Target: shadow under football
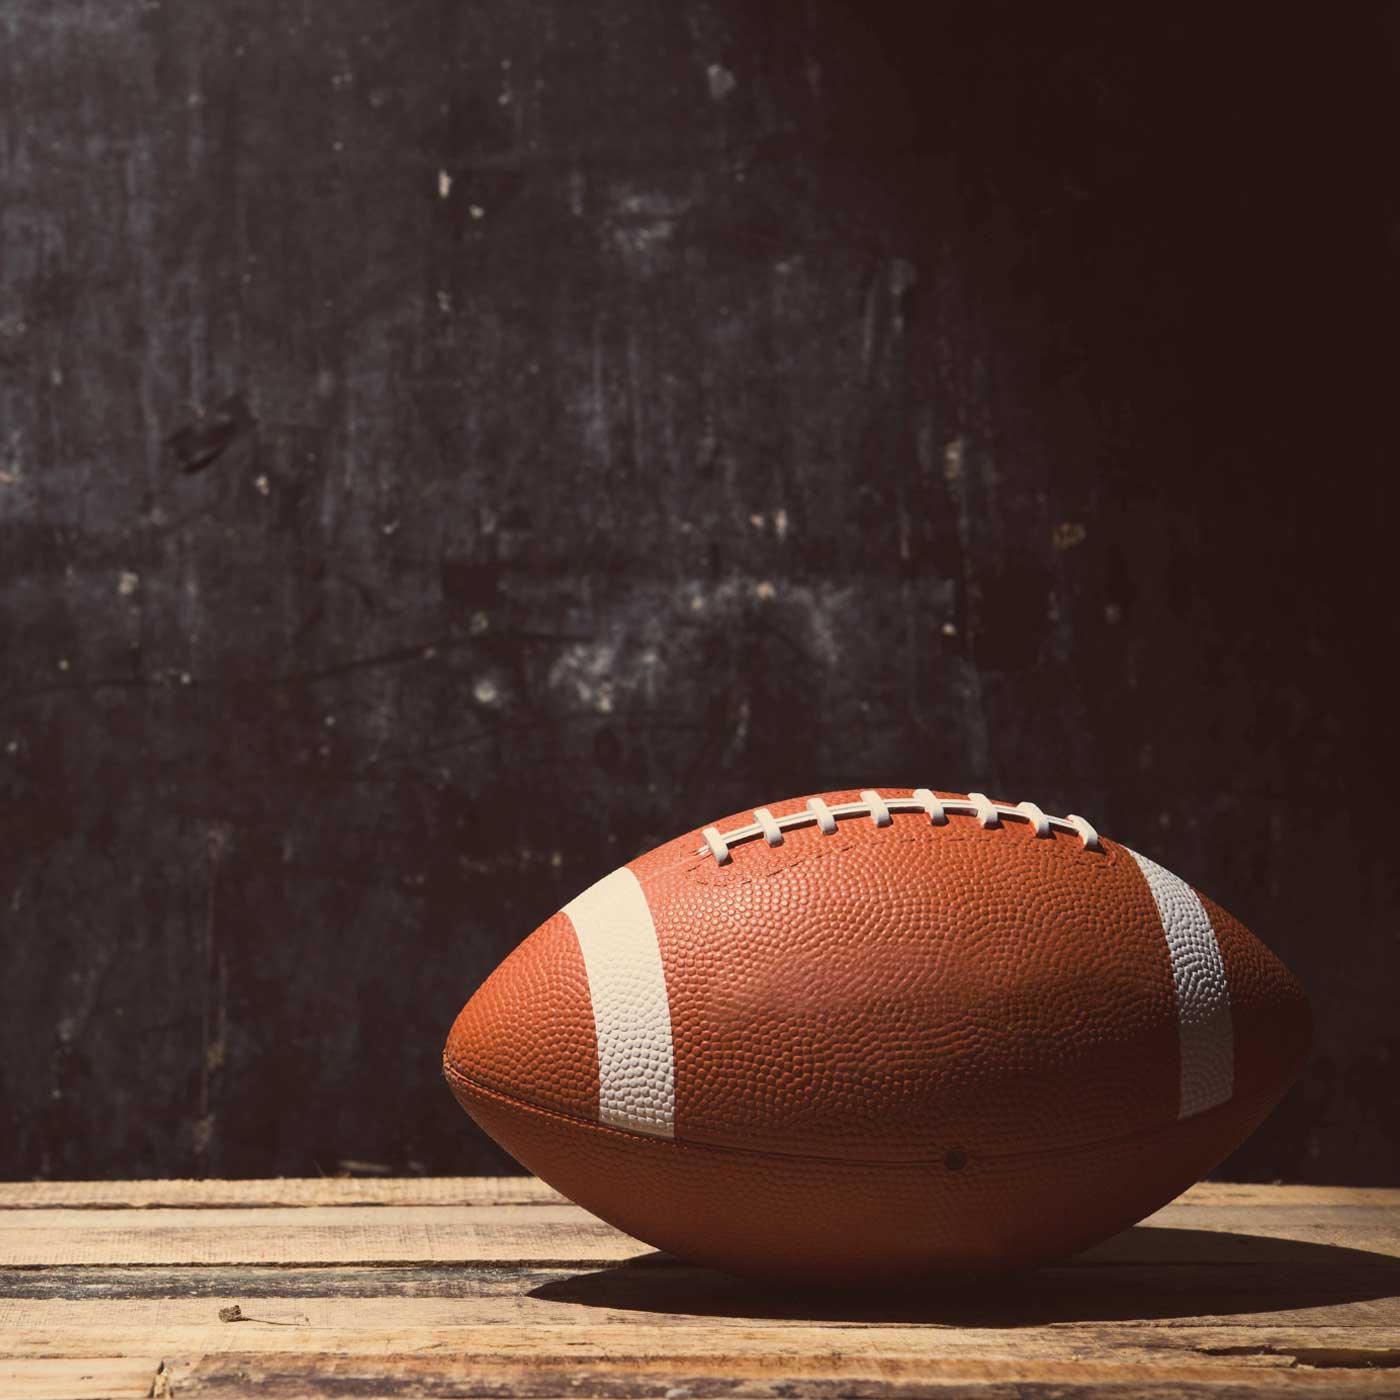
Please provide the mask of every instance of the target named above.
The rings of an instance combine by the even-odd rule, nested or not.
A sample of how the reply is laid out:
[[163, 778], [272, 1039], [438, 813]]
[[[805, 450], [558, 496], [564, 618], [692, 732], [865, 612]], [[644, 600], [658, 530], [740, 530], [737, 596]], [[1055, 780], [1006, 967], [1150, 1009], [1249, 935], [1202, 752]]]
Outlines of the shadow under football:
[[996, 1277], [964, 1278], [862, 1291], [809, 1290], [736, 1278], [653, 1251], [611, 1268], [548, 1282], [532, 1290], [529, 1296], [556, 1303], [653, 1313], [814, 1322], [926, 1322], [969, 1327], [1245, 1315], [1290, 1311], [1400, 1295], [1400, 1259], [1360, 1249], [1264, 1236], [1140, 1225], [1069, 1262]]

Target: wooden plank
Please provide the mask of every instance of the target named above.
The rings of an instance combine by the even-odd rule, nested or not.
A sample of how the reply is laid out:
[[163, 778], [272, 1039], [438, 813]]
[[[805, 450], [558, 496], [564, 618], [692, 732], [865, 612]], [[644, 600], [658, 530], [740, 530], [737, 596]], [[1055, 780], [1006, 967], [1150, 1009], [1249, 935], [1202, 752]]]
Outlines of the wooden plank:
[[405, 1353], [373, 1358], [318, 1354], [247, 1355], [232, 1353], [170, 1363], [171, 1392], [186, 1400], [222, 1400], [254, 1393], [269, 1400], [306, 1396], [519, 1397], [523, 1400], [548, 1400], [563, 1396], [629, 1400], [639, 1397], [687, 1397], [691, 1400], [784, 1400], [797, 1394], [815, 1400], [919, 1400], [964, 1395], [1083, 1397], [1210, 1396], [1212, 1400], [1250, 1400], [1262, 1396], [1400, 1396], [1400, 1372], [1357, 1368], [1297, 1366], [1280, 1358], [1277, 1363], [1226, 1365], [1136, 1361], [984, 1359], [924, 1360], [911, 1367], [874, 1368], [836, 1358], [819, 1369], [777, 1358], [778, 1366], [739, 1376], [720, 1365], [695, 1364], [681, 1368], [664, 1361], [633, 1367], [572, 1362], [502, 1368], [480, 1361]]
[[1324, 1186], [1210, 1182], [1196, 1183], [1173, 1202], [1172, 1206], [1332, 1205], [1382, 1206], [1400, 1210], [1400, 1188]]
[[[648, 1263], [598, 1270], [452, 1266], [66, 1269], [0, 1270], [0, 1317], [6, 1325], [47, 1325], [55, 1316], [21, 1307], [55, 1300], [74, 1310], [78, 1305], [177, 1300], [181, 1306], [220, 1308], [238, 1303], [252, 1317], [263, 1299], [283, 1307], [301, 1300], [376, 1299], [389, 1308], [395, 1300], [448, 1299], [458, 1321], [551, 1320], [557, 1325], [600, 1321], [621, 1312], [654, 1314], [659, 1327], [687, 1318], [752, 1319], [800, 1326], [815, 1320], [875, 1324], [904, 1321], [948, 1325], [1061, 1325], [1085, 1321], [1154, 1326], [1173, 1322], [1292, 1321], [1332, 1325], [1400, 1326], [1400, 1282], [1393, 1271], [1343, 1266], [1290, 1268], [1269, 1263], [1165, 1268], [1154, 1265], [1049, 1268], [993, 1285], [887, 1295], [802, 1295], [735, 1281], [705, 1269]], [[88, 1315], [69, 1310], [69, 1320]]]
[[[506, 1262], [526, 1264], [615, 1262], [648, 1252], [648, 1247], [569, 1204], [540, 1201], [529, 1205], [419, 1206], [277, 1206], [256, 1210], [230, 1207], [66, 1210], [42, 1208], [0, 1212], [0, 1267], [94, 1265], [443, 1263]], [[1308, 1258], [1306, 1248], [1363, 1250], [1372, 1255], [1400, 1258], [1400, 1212], [1375, 1206], [1318, 1204], [1304, 1207], [1167, 1207], [1148, 1224], [1123, 1233], [1079, 1257], [1084, 1263], [1245, 1261], [1272, 1258], [1284, 1263]], [[1280, 1240], [1293, 1247], [1280, 1253]]]
[[1337, 1248], [1363, 1251], [1377, 1258], [1400, 1258], [1400, 1211], [1364, 1206], [1335, 1207], [1321, 1204], [1302, 1207], [1166, 1207], [1136, 1226], [1075, 1256], [1080, 1264], [1127, 1261], [1184, 1263], [1291, 1257], [1294, 1263], [1313, 1257], [1308, 1252]]
[[133, 1357], [110, 1357], [68, 1358], [62, 1357], [0, 1360], [0, 1395], [7, 1400], [86, 1400], [126, 1400], [150, 1396], [160, 1365], [159, 1356], [143, 1360]]
[[[536, 1178], [522, 1175], [503, 1177], [341, 1178], [337, 1177], [240, 1180], [37, 1181], [0, 1182], [0, 1210], [55, 1208], [215, 1208], [350, 1205], [446, 1205], [560, 1203], [564, 1198]], [[1400, 1211], [1400, 1189], [1267, 1185], [1202, 1182], [1185, 1192], [1166, 1208], [1199, 1207], [1307, 1206], [1311, 1205], [1389, 1207]]]
[[1362, 1356], [1376, 1369], [1400, 1367], [1400, 1333], [1394, 1328], [1270, 1325], [1241, 1322], [1144, 1327], [1111, 1323], [1037, 1327], [811, 1323], [799, 1327], [731, 1319], [723, 1327], [685, 1318], [670, 1326], [658, 1326], [656, 1315], [636, 1314], [626, 1319], [557, 1328], [534, 1322], [495, 1324], [437, 1318], [425, 1325], [398, 1317], [377, 1322], [374, 1307], [312, 1310], [300, 1302], [283, 1310], [260, 1304], [260, 1321], [223, 1323], [213, 1311], [192, 1325], [173, 1319], [138, 1333], [114, 1313], [108, 1325], [6, 1328], [0, 1339], [0, 1356], [11, 1359], [40, 1357], [186, 1356], [224, 1352], [250, 1354], [317, 1353], [373, 1356], [419, 1352], [456, 1356], [464, 1365], [493, 1362], [565, 1367], [577, 1360], [633, 1367], [664, 1363], [675, 1369], [729, 1369], [745, 1373], [814, 1373], [849, 1365], [852, 1374], [911, 1374], [932, 1361], [977, 1359], [1003, 1361], [1098, 1359], [1130, 1365], [1184, 1359], [1203, 1366], [1293, 1366], [1301, 1355]]
[[0, 1268], [69, 1265], [224, 1264], [334, 1264], [410, 1262], [616, 1262], [645, 1251], [645, 1246], [571, 1205], [538, 1204], [529, 1206], [365, 1207], [275, 1207], [257, 1211], [239, 1209], [78, 1211], [40, 1210], [0, 1214]]
[[1177, 1315], [1172, 1300], [1184, 1294], [1198, 1316], [1273, 1308], [1298, 1309], [1344, 1302], [1391, 1301], [1400, 1289], [1394, 1266], [1374, 1268], [1346, 1259], [1301, 1270], [1257, 1263], [1164, 1267], [1154, 1264], [1119, 1264], [1091, 1269], [1063, 1263], [979, 1286], [958, 1280], [939, 1290], [822, 1295], [779, 1291], [653, 1255], [611, 1268], [488, 1266], [425, 1264], [326, 1267], [238, 1266], [13, 1268], [0, 1271], [0, 1299], [63, 1299], [67, 1301], [156, 1298], [465, 1298], [536, 1291], [577, 1305], [714, 1313], [730, 1316], [855, 1317], [926, 1316], [932, 1318], [1013, 1311], [1023, 1323], [1031, 1313], [1054, 1322], [1103, 1308], [1093, 1316], [1143, 1316], [1154, 1308]]
[[560, 1203], [565, 1199], [534, 1176], [502, 1177], [370, 1178], [291, 1178], [248, 1180], [72, 1181], [0, 1182], [0, 1210], [38, 1209], [249, 1208], [349, 1205], [486, 1205]]
[[459, 1281], [450, 1270], [436, 1270], [431, 1281], [403, 1280], [398, 1291], [348, 1293], [335, 1270], [317, 1286], [305, 1273], [291, 1286], [281, 1285], [271, 1269], [254, 1279], [225, 1277], [226, 1290], [109, 1297], [13, 1296], [0, 1299], [0, 1333], [158, 1336], [212, 1325], [236, 1306], [243, 1320], [226, 1331], [247, 1334], [267, 1328], [347, 1328], [389, 1334], [405, 1329], [534, 1327], [557, 1337], [585, 1329], [645, 1327], [658, 1331], [697, 1327], [723, 1331], [740, 1322], [789, 1332], [824, 1325], [883, 1331], [911, 1326], [950, 1328], [1116, 1326], [1126, 1331], [1189, 1327], [1306, 1326], [1356, 1329], [1400, 1339], [1400, 1299], [1388, 1281], [1341, 1276], [1291, 1285], [1258, 1269], [1225, 1270], [1226, 1278], [1201, 1281], [1194, 1271], [1178, 1270], [1165, 1282], [1155, 1270], [1054, 1271], [1024, 1283], [979, 1291], [912, 1294], [883, 1299], [802, 1296], [733, 1283], [720, 1275], [677, 1267], [673, 1270], [635, 1269], [580, 1276], [541, 1272], [504, 1280], [486, 1271]]
[[158, 1205], [158, 1190], [112, 1205], [76, 1192], [74, 1209], [30, 1201], [0, 1214], [0, 1398], [92, 1400], [106, 1394], [242, 1395], [531, 1396], [828, 1397], [910, 1400], [954, 1394], [1155, 1395], [1400, 1394], [1400, 1193], [1199, 1188], [1139, 1226], [1065, 1264], [990, 1283], [880, 1296], [801, 1294], [742, 1282], [659, 1255], [537, 1187], [501, 1197], [493, 1184], [456, 1182], [449, 1202], [315, 1197], [309, 1182], [300, 1207], [278, 1182], [278, 1199], [252, 1206], [217, 1184], [177, 1206]]

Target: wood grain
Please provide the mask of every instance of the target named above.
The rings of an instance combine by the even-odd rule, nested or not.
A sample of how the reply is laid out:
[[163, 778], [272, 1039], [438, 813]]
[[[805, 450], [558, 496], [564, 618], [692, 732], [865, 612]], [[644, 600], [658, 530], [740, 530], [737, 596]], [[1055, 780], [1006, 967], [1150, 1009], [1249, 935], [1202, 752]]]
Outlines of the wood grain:
[[0, 1395], [28, 1400], [106, 1400], [110, 1397], [145, 1397], [150, 1395], [160, 1368], [159, 1357], [142, 1360], [138, 1357], [114, 1356], [110, 1357], [57, 1357], [0, 1359]]
[[72, 1214], [47, 1210], [26, 1211], [14, 1226], [0, 1225], [0, 1266], [25, 1266], [39, 1259], [58, 1264], [254, 1263], [280, 1265], [299, 1263], [513, 1262], [525, 1258], [543, 1261], [618, 1262], [646, 1248], [575, 1207], [566, 1205], [454, 1207], [270, 1207], [263, 1211], [154, 1209], [141, 1212], [90, 1210]]
[[187, 1179], [139, 1181], [56, 1181], [0, 1182], [0, 1211], [59, 1207], [68, 1210], [93, 1208], [142, 1209], [159, 1206], [192, 1209], [216, 1207], [243, 1209], [273, 1206], [352, 1205], [494, 1205], [562, 1202], [563, 1197], [535, 1177], [518, 1175], [498, 1177], [348, 1178], [342, 1177], [257, 1179], [238, 1181]]
[[[0, 1211], [0, 1266], [23, 1267], [39, 1260], [51, 1265], [394, 1263], [401, 1262], [617, 1262], [646, 1251], [646, 1247], [545, 1189], [490, 1179], [457, 1189], [458, 1204], [398, 1204], [394, 1190], [379, 1188], [376, 1204], [323, 1204], [327, 1189], [315, 1182], [267, 1193], [264, 1182], [249, 1184], [249, 1204], [236, 1205], [239, 1183], [211, 1184], [206, 1205], [145, 1206], [138, 1215], [116, 1203], [118, 1183], [111, 1184], [102, 1207], [81, 1192], [83, 1209], [37, 1205], [50, 1190], [44, 1183], [10, 1188], [12, 1199], [24, 1197], [31, 1203]], [[1086, 1262], [1124, 1258], [1175, 1253], [1186, 1263], [1195, 1255], [1215, 1260], [1229, 1247], [1209, 1234], [1228, 1234], [1246, 1211], [1251, 1235], [1233, 1246], [1237, 1257], [1246, 1257], [1268, 1238], [1314, 1241], [1400, 1256], [1400, 1191], [1345, 1192], [1331, 1198], [1300, 1188], [1270, 1188], [1270, 1195], [1251, 1194], [1237, 1206], [1210, 1189], [1196, 1188], [1145, 1223], [1177, 1227], [1169, 1231], [1131, 1231], [1085, 1254]], [[157, 1193], [146, 1183], [134, 1183], [130, 1199], [147, 1203]], [[451, 1181], [434, 1182], [425, 1197], [452, 1197]], [[261, 1204], [270, 1195], [290, 1203]]]
[[[565, 1199], [536, 1177], [517, 1175], [493, 1177], [329, 1177], [234, 1180], [198, 1179], [83, 1181], [0, 1181], [0, 1210], [56, 1207], [121, 1209], [160, 1206], [188, 1208], [338, 1205], [445, 1205], [559, 1203]], [[1185, 1208], [1286, 1205], [1291, 1210], [1303, 1205], [1344, 1206], [1392, 1206], [1400, 1201], [1400, 1190], [1391, 1188], [1290, 1185], [1286, 1187], [1244, 1183], [1202, 1182], [1192, 1186], [1166, 1208], [1174, 1213]]]
[[1214, 1400], [1235, 1400], [1266, 1395], [1316, 1395], [1362, 1397], [1400, 1394], [1400, 1381], [1392, 1374], [1309, 1370], [1203, 1367], [1038, 1362], [927, 1364], [905, 1374], [870, 1376], [856, 1368], [814, 1375], [792, 1370], [743, 1380], [702, 1370], [629, 1372], [574, 1365], [559, 1371], [466, 1372], [453, 1362], [411, 1356], [386, 1358], [378, 1367], [331, 1357], [302, 1357], [269, 1363], [265, 1358], [205, 1358], [188, 1369], [179, 1363], [169, 1372], [181, 1396], [216, 1400], [247, 1395], [254, 1384], [259, 1395], [277, 1398], [321, 1394], [395, 1396], [498, 1397], [504, 1394], [533, 1397], [594, 1396], [617, 1400], [645, 1397], [763, 1400], [790, 1400], [796, 1396], [825, 1400], [942, 1400], [957, 1396], [1105, 1398], [1210, 1396]]
[[[154, 1298], [0, 1298], [0, 1324], [11, 1337], [61, 1335], [82, 1339], [86, 1347], [104, 1350], [131, 1336], [189, 1337], [212, 1328], [219, 1348], [280, 1350], [297, 1330], [382, 1338], [403, 1331], [440, 1332], [447, 1339], [497, 1338], [537, 1328], [567, 1339], [570, 1348], [606, 1333], [611, 1347], [635, 1345], [634, 1333], [667, 1334], [668, 1345], [699, 1329], [721, 1332], [732, 1339], [741, 1324], [788, 1347], [853, 1328], [876, 1330], [889, 1342], [909, 1328], [975, 1329], [980, 1343], [1001, 1332], [1019, 1337], [1025, 1329], [1101, 1328], [1120, 1336], [1173, 1328], [1244, 1328], [1263, 1336], [1270, 1331], [1335, 1326], [1344, 1304], [1347, 1330], [1400, 1336], [1400, 1305], [1392, 1294], [1365, 1300], [1355, 1277], [1333, 1276], [1304, 1291], [1268, 1288], [1261, 1272], [1240, 1271], [1203, 1287], [1186, 1277], [1166, 1284], [1147, 1270], [1126, 1270], [1086, 1283], [1054, 1274], [1030, 1288], [984, 1291], [970, 1298], [924, 1295], [861, 1303], [762, 1297], [712, 1277], [692, 1277], [683, 1269], [677, 1276], [573, 1287], [563, 1279], [534, 1271], [515, 1276], [499, 1292], [437, 1277], [440, 1292], [407, 1292], [386, 1297], [347, 1295], [333, 1278], [323, 1280], [319, 1292], [277, 1293], [275, 1281], [214, 1291]], [[221, 1311], [238, 1306], [242, 1321], [217, 1327]]]
[[655, 1254], [528, 1181], [434, 1181], [13, 1184], [0, 1208], [0, 1393], [7, 1400], [97, 1400], [100, 1396], [364, 1396], [792, 1397], [916, 1400], [935, 1395], [1367, 1395], [1400, 1394], [1400, 1191], [1199, 1186], [1140, 1226], [1064, 1264], [1005, 1279], [863, 1295], [774, 1291]]

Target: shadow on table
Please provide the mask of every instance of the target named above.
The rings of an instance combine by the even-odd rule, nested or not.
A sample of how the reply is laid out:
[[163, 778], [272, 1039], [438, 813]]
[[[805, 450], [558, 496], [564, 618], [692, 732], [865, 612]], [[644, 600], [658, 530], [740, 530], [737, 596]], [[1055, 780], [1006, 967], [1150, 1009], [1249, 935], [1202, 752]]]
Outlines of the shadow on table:
[[1213, 1231], [1138, 1226], [1069, 1262], [1006, 1276], [953, 1279], [912, 1287], [841, 1292], [741, 1280], [658, 1253], [643, 1254], [618, 1266], [547, 1283], [531, 1290], [529, 1297], [593, 1307], [659, 1313], [822, 1322], [931, 1322], [967, 1326], [999, 1326], [1234, 1315], [1289, 1311], [1400, 1295], [1400, 1258], [1349, 1247]]

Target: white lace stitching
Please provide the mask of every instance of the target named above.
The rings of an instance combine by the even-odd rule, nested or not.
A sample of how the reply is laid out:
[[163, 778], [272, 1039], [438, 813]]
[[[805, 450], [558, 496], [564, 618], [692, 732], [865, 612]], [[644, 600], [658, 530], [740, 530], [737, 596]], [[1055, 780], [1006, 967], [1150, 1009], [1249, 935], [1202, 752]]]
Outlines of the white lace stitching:
[[1073, 814], [1063, 817], [1049, 816], [1031, 801], [1010, 805], [992, 803], [982, 792], [971, 792], [964, 798], [939, 798], [928, 788], [919, 788], [908, 797], [885, 797], [873, 789], [862, 790], [859, 801], [829, 805], [817, 796], [809, 799], [804, 810], [777, 818], [764, 806], [753, 811], [754, 823], [722, 833], [714, 825], [704, 829], [699, 855], [708, 851], [721, 867], [732, 860], [731, 848], [761, 835], [770, 846], [782, 846], [784, 831], [815, 824], [824, 836], [836, 833], [839, 818], [868, 817], [878, 828], [892, 825], [892, 812], [924, 812], [933, 825], [945, 825], [950, 814], [975, 816], [984, 828], [1000, 828], [1003, 818], [1029, 823], [1036, 838], [1050, 838], [1055, 830], [1078, 834], [1085, 850], [1103, 850], [1096, 829], [1084, 818]]

